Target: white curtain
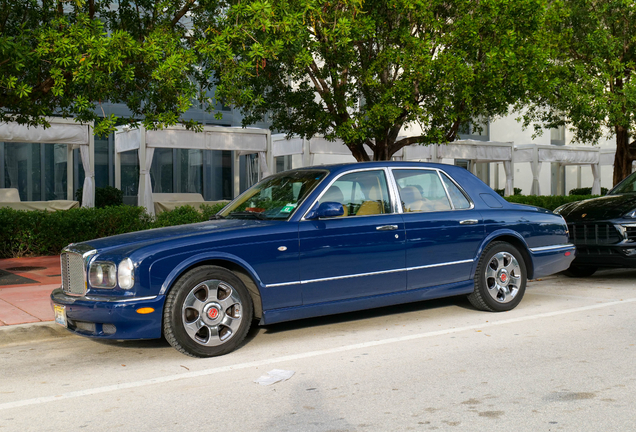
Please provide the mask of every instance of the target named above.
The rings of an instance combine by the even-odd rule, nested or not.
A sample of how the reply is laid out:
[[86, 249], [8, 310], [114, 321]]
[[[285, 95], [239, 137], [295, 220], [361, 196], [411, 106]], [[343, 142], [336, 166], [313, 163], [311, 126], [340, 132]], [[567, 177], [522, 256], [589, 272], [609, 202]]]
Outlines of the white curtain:
[[506, 177], [505, 190], [505, 196], [509, 196], [514, 195], [514, 191], [512, 173], [512, 165], [511, 161], [504, 161], [503, 164], [505, 172]]
[[152, 195], [152, 188], [151, 179], [149, 173], [151, 167], [154, 154], [154, 148], [150, 147], [146, 147], [146, 156], [145, 161], [141, 161], [141, 152], [139, 152], [140, 177], [139, 181], [139, 185], [144, 185], [144, 194], [138, 194], [138, 205], [145, 207], [148, 214], [152, 216], [155, 215], [153, 198]]
[[267, 164], [266, 159], [266, 152], [259, 152], [258, 154], [261, 173], [261, 179], [267, 177], [271, 175], [271, 173]]
[[532, 164], [533, 184], [532, 182], [531, 194], [534, 195], [541, 195], [541, 193], [539, 181], [539, 175], [541, 170], [542, 164], [543, 163], [539, 161], [536, 165], [533, 162]]
[[94, 207], [95, 205], [94, 189], [95, 181], [95, 172], [90, 169], [90, 158], [89, 147], [90, 146], [86, 145], [79, 146], [82, 164], [85, 173], [85, 177], [83, 185], [82, 203], [82, 207]]
[[594, 164], [592, 165], [591, 165], [593, 177], [592, 195], [599, 195], [601, 194], [600, 177], [600, 165], [598, 164]]

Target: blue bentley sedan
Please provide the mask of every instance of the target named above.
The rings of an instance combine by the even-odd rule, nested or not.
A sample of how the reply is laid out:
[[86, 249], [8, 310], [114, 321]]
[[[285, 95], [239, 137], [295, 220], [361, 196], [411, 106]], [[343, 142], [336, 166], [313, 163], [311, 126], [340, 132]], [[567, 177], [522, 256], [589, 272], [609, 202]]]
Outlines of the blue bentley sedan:
[[121, 339], [145, 339], [165, 337], [177, 350], [192, 356], [206, 357], [226, 354], [239, 346], [255, 319], [260, 325], [449, 296], [465, 295], [477, 309], [496, 312], [512, 310], [522, 299], [528, 278], [537, 278], [567, 269], [575, 256], [564, 218], [544, 209], [508, 203], [467, 170], [450, 165], [404, 162], [371, 162], [296, 169], [270, 176], [244, 192], [208, 222], [137, 232], [69, 245], [62, 254], [62, 287], [52, 292], [51, 298], [57, 322], [75, 333], [96, 338]]

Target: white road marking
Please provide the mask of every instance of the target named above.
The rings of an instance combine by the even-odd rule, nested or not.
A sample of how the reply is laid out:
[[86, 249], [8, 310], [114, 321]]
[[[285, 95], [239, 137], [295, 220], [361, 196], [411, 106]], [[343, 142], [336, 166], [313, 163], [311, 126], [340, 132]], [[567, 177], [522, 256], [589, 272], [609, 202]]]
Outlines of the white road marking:
[[587, 296], [576, 295], [566, 294], [542, 293], [530, 291], [526, 291], [524, 295], [525, 296], [531, 295], [552, 297], [570, 299], [579, 299], [601, 301], [605, 302], [610, 301], [619, 301], [618, 299], [614, 298]]
[[65, 393], [52, 396], [39, 397], [0, 404], [0, 411], [8, 409], [57, 401], [106, 393], [121, 390], [206, 376], [232, 371], [256, 367], [331, 354], [384, 345], [450, 334], [521, 322], [598, 309], [636, 302], [636, 297], [622, 300], [538, 314], [483, 323], [467, 326], [373, 341], [302, 353], [226, 366], [143, 380]]

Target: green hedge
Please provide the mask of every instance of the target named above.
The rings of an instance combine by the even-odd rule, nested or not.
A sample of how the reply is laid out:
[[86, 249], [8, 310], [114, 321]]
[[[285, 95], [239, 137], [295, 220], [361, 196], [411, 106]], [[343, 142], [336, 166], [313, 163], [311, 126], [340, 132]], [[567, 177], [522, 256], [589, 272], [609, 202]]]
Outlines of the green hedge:
[[0, 208], [0, 258], [11, 258], [27, 256], [42, 256], [59, 254], [62, 248], [71, 243], [80, 242], [102, 237], [153, 228], [206, 221], [225, 205], [217, 204], [213, 206], [201, 205], [200, 212], [189, 206], [180, 207], [160, 214], [155, 219], [148, 215], [143, 207], [113, 206], [102, 208], [81, 208], [55, 212], [37, 211], [20, 211], [7, 208]]
[[[95, 207], [99, 208], [103, 208], [109, 206], [116, 206], [123, 205], [123, 193], [120, 189], [109, 186], [101, 187], [95, 188]], [[82, 203], [83, 195], [83, 188], [78, 188], [75, 195], [77, 201]]]
[[[155, 218], [150, 217], [142, 207], [120, 206], [113, 206], [102, 208], [83, 208], [52, 212], [40, 211], [20, 211], [7, 208], [0, 208], [0, 258], [11, 258], [27, 256], [42, 256], [59, 254], [62, 248], [69, 244], [119, 234], [147, 229], [206, 221], [226, 204], [203, 205], [198, 210], [190, 206], [185, 206], [161, 213]], [[566, 196], [532, 196], [516, 195], [504, 198], [510, 202], [531, 205], [553, 210], [557, 207], [568, 202], [577, 201], [594, 197], [590, 195]]]
[[515, 195], [513, 196], [503, 197], [508, 201], [513, 203], [524, 204], [545, 208], [551, 210], [553, 210], [562, 205], [571, 202], [583, 200], [596, 197], [592, 195], [580, 195], [558, 196]]
[[[568, 195], [591, 195], [592, 191], [592, 187], [586, 187], [584, 188], [576, 188], [569, 191]], [[601, 195], [605, 196], [608, 192], [608, 189], [604, 187], [601, 187]]]

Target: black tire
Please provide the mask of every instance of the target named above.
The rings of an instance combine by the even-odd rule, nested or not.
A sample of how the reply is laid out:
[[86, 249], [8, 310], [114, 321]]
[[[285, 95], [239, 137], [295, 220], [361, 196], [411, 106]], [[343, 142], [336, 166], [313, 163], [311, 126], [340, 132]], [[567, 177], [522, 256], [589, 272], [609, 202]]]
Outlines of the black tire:
[[569, 277], [582, 278], [589, 277], [593, 275], [598, 269], [598, 267], [594, 266], [571, 265], [564, 273]]
[[511, 244], [501, 241], [497, 241], [489, 244], [485, 249], [480, 257], [475, 275], [475, 291], [467, 297], [474, 307], [481, 310], [496, 312], [508, 311], [514, 309], [522, 299], [525, 292], [527, 280], [527, 268], [522, 254]]
[[236, 349], [248, 333], [253, 317], [253, 306], [250, 294], [241, 280], [232, 272], [222, 267], [207, 265], [192, 269], [180, 277], [167, 295], [163, 316], [163, 330], [165, 339], [178, 351], [194, 357], [211, 357], [226, 354]]

